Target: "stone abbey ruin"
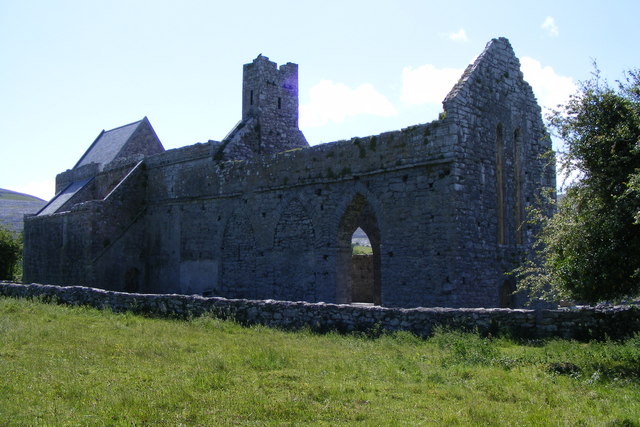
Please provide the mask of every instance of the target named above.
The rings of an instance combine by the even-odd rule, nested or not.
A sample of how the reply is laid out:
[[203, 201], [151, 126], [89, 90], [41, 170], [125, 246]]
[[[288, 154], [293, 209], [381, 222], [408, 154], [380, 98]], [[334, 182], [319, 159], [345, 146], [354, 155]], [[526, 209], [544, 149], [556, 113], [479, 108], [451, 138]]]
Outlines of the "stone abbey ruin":
[[[147, 119], [101, 133], [73, 168], [56, 176], [56, 195], [38, 214], [25, 217], [24, 282], [82, 285], [126, 292], [197, 294], [236, 298], [344, 303], [365, 302], [394, 307], [477, 307], [518, 306], [523, 302], [511, 295], [513, 281], [506, 276], [532, 248], [532, 231], [526, 223], [526, 208], [536, 203], [542, 188], [555, 188], [555, 167], [544, 155], [551, 147], [534, 94], [507, 39], [492, 39], [475, 62], [469, 66], [444, 100], [440, 120], [374, 136], [340, 141], [310, 147], [298, 126], [298, 100], [297, 65], [290, 63], [279, 67], [262, 55], [243, 67], [242, 119], [224, 139], [165, 151]], [[370, 276], [364, 281], [353, 275], [351, 239], [358, 226], [368, 235], [374, 253], [367, 259]]]

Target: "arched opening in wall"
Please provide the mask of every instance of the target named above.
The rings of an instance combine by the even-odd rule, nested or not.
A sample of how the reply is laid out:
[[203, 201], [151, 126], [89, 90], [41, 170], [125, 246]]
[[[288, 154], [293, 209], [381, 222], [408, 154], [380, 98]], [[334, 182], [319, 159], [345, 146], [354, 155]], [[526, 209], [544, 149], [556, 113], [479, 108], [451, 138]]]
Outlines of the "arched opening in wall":
[[[380, 247], [380, 232], [375, 214], [373, 209], [364, 196], [356, 194], [347, 207], [341, 218], [337, 235], [338, 242], [337, 282], [336, 299], [338, 303], [346, 303], [357, 302], [370, 303], [378, 305], [382, 303], [381, 296], [381, 270]], [[354, 233], [356, 241], [364, 243], [368, 240], [371, 254], [360, 259], [354, 253]], [[353, 272], [360, 268], [370, 269], [370, 275], [363, 274], [364, 278], [355, 278], [359, 275]], [[358, 251], [364, 252], [365, 248]], [[361, 234], [358, 230], [362, 230]]]
[[351, 284], [352, 288], [351, 292], [352, 298], [352, 302], [361, 303], [374, 303], [374, 297], [373, 286], [374, 281], [373, 274], [373, 252], [370, 240], [364, 231], [359, 226], [353, 233], [351, 242], [352, 248], [352, 261]]
[[514, 293], [516, 289], [515, 281], [511, 278], [506, 278], [502, 284], [500, 291], [500, 308], [514, 308], [515, 304], [515, 297]]

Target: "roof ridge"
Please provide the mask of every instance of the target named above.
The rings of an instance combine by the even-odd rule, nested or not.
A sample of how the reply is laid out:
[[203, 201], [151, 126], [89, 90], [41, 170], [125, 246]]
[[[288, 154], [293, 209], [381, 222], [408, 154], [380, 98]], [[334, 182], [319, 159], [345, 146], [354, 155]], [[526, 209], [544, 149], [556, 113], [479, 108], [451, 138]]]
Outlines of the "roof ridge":
[[103, 136], [112, 132], [120, 130], [135, 125], [135, 126], [132, 132], [133, 135], [143, 122], [148, 121], [146, 116], [140, 120], [136, 121], [108, 130], [108, 131], [103, 129], [93, 142], [76, 163], [72, 169], [77, 168], [83, 161], [92, 151], [96, 146]]
[[146, 119], [146, 115], [143, 119], [126, 124], [109, 130], [103, 131], [105, 132], [109, 132], [124, 128], [135, 124], [139, 125], [140, 124]]

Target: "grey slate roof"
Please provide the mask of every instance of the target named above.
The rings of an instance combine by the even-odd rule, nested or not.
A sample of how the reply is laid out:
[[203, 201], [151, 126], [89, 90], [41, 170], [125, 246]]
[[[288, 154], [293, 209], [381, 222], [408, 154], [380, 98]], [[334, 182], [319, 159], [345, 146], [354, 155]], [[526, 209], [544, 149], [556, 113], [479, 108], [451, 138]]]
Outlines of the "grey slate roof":
[[72, 197], [85, 186], [88, 182], [92, 180], [93, 178], [80, 181], [74, 182], [69, 185], [63, 190], [59, 193], [45, 206], [37, 213], [37, 216], [49, 215], [55, 213]]
[[104, 165], [113, 161], [143, 120], [145, 119], [129, 124], [107, 131], [103, 130], [93, 143], [77, 163], [74, 168], [92, 163], [96, 163]]

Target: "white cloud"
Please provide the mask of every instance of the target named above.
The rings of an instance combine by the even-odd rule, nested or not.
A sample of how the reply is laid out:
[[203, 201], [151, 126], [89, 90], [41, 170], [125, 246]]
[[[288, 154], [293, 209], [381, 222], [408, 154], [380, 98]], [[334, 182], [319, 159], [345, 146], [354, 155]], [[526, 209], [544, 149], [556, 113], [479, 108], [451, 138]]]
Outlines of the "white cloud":
[[446, 34], [446, 37], [453, 41], [458, 42], [467, 42], [468, 38], [464, 29], [460, 28], [457, 32], [453, 32]]
[[541, 25], [541, 28], [546, 31], [549, 36], [553, 37], [557, 37], [559, 34], [558, 26], [557, 26], [553, 17], [549, 16], [545, 18], [545, 19]]
[[530, 83], [541, 107], [549, 109], [555, 109], [559, 104], [563, 104], [567, 102], [570, 95], [576, 92], [577, 87], [572, 78], [558, 74], [549, 66], [543, 66], [538, 60], [528, 57], [521, 57], [521, 67], [525, 80]]
[[[543, 115], [546, 109], [556, 109], [559, 104], [565, 104], [569, 99], [570, 95], [574, 94], [578, 88], [571, 77], [558, 75], [550, 66], [543, 67], [539, 61], [529, 57], [523, 57], [521, 60], [521, 68], [524, 75], [524, 79], [531, 85], [540, 105], [543, 109]], [[568, 183], [575, 181], [576, 176], [564, 176], [559, 169], [558, 180], [558, 185], [561, 187]], [[552, 136], [553, 149], [558, 150], [564, 150], [563, 141], [557, 138]]]
[[431, 64], [427, 64], [414, 69], [407, 67], [404, 68], [402, 74], [402, 85], [401, 100], [407, 104], [418, 105], [433, 103], [440, 104], [445, 97], [463, 73], [463, 69], [445, 68], [438, 68]]
[[399, 112], [386, 97], [378, 92], [371, 84], [365, 83], [353, 89], [341, 83], [336, 83], [329, 80], [322, 80], [310, 89], [309, 94], [310, 102], [300, 106], [300, 127], [316, 127], [324, 125], [330, 122], [343, 122], [346, 118], [361, 115], [369, 115], [383, 117], [395, 116]]

